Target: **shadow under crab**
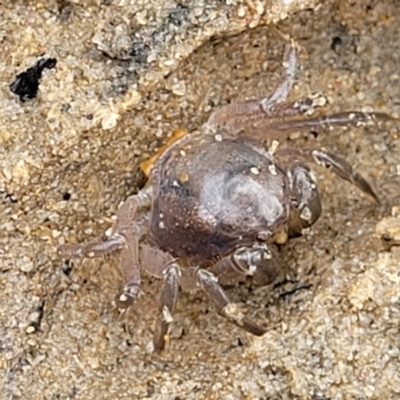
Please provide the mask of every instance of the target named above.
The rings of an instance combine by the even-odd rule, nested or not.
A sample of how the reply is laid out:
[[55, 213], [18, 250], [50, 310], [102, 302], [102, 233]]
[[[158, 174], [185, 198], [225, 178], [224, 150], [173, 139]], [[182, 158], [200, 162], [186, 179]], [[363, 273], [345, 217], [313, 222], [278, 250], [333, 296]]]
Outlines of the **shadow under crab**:
[[[275, 142], [267, 149], [259, 143], [261, 139], [276, 137], [291, 131], [327, 125], [356, 125], [373, 120], [389, 120], [393, 118], [383, 113], [344, 112], [315, 118], [308, 117], [307, 113], [313, 105], [306, 101], [286, 101], [293, 83], [297, 64], [297, 53], [295, 44], [286, 46], [283, 79], [271, 96], [261, 99], [229, 104], [213, 113], [206, 124], [197, 131], [179, 138], [166, 149], [155, 162], [148, 185], [136, 195], [129, 197], [118, 210], [116, 221], [109, 240], [90, 243], [60, 245], [58, 254], [64, 258], [101, 256], [121, 248], [121, 267], [124, 279], [122, 292], [117, 296], [117, 307], [125, 308], [131, 305], [140, 290], [142, 268], [154, 276], [164, 281], [153, 340], [155, 350], [163, 349], [178, 297], [179, 287], [185, 290], [202, 289], [215, 305], [219, 313], [254, 335], [262, 335], [267, 330], [246, 317], [235, 303], [230, 301], [223, 287], [251, 277], [256, 285], [268, 285], [282, 273], [273, 243], [284, 243], [290, 238], [299, 236], [316, 222], [321, 214], [321, 203], [317, 186], [307, 164], [315, 163], [328, 168], [339, 177], [355, 185], [374, 200], [378, 198], [367, 181], [342, 158], [319, 149], [278, 149]], [[262, 121], [262, 128], [255, 126]]]

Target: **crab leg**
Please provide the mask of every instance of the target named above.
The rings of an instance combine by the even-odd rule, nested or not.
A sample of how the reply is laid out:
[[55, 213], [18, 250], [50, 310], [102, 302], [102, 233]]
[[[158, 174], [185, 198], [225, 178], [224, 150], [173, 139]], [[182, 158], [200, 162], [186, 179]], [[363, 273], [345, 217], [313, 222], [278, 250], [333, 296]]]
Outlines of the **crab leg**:
[[250, 333], [254, 335], [261, 336], [267, 331], [257, 324], [245, 317], [236, 304], [231, 302], [222, 287], [218, 283], [218, 278], [210, 272], [203, 269], [191, 268], [199, 287], [206, 293], [209, 298], [215, 305], [219, 313]]
[[375, 122], [382, 121], [382, 122], [395, 120], [395, 118], [385, 113], [379, 112], [370, 112], [348, 111], [346, 112], [341, 112], [329, 115], [311, 118], [300, 118], [283, 121], [282, 119], [269, 122], [260, 129], [251, 132], [250, 136], [262, 139], [263, 138], [282, 136], [282, 132], [286, 132], [289, 133], [296, 130], [315, 128], [327, 126], [350, 126], [348, 125], [359, 126], [365, 124], [371, 121]]
[[96, 241], [87, 243], [73, 244], [66, 244], [58, 246], [57, 252], [60, 257], [71, 259], [71, 258], [86, 257], [99, 257], [110, 253], [122, 247], [125, 242], [125, 238], [119, 235], [115, 235], [105, 242], [101, 241]]
[[289, 158], [292, 162], [296, 161], [313, 162], [324, 167], [332, 170], [336, 175], [352, 184], [371, 197], [378, 203], [380, 203], [378, 197], [373, 190], [368, 182], [358, 173], [342, 158], [336, 155], [321, 150], [313, 149], [297, 149], [292, 148], [288, 149], [277, 150], [274, 156], [279, 162], [279, 158]]
[[153, 338], [154, 349], [157, 351], [164, 349], [165, 345], [166, 336], [175, 311], [179, 290], [180, 269], [178, 264], [174, 258], [169, 254], [154, 246], [144, 243], [140, 249], [140, 258], [142, 263], [142, 267], [150, 274], [156, 278], [164, 280], [162, 292], [159, 301], [159, 313], [156, 322]]
[[164, 281], [164, 286], [161, 295], [159, 305], [159, 314], [156, 321], [155, 329], [153, 338], [153, 342], [155, 350], [162, 350], [165, 346], [165, 340], [170, 324], [172, 321], [172, 316], [175, 311], [179, 289], [179, 265], [175, 262], [173, 262], [167, 266], [163, 273]]
[[[387, 114], [380, 112], [374, 112], [366, 113], [354, 111], [337, 113], [329, 116], [316, 117], [307, 119], [303, 116], [319, 104], [311, 99], [306, 99], [298, 101], [286, 101], [294, 82], [294, 77], [298, 62], [295, 44], [286, 45], [284, 60], [284, 71], [283, 78], [270, 96], [260, 99], [254, 99], [241, 102], [237, 102], [221, 107], [213, 112], [205, 125], [206, 131], [213, 133], [222, 128], [235, 135], [240, 133], [255, 138], [261, 139], [281, 137], [282, 133], [300, 129], [306, 129], [314, 127], [340, 125], [357, 125], [373, 120], [387, 121], [396, 119]], [[247, 133], [245, 128], [260, 121], [265, 121], [261, 129], [251, 128]]]
[[[211, 115], [206, 125], [211, 129], [215, 129], [224, 126], [229, 126], [231, 132], [234, 126], [236, 130], [240, 130], [239, 128], [247, 125], [252, 122], [268, 117], [281, 116], [282, 112], [287, 113], [288, 107], [283, 110], [276, 106], [285, 101], [293, 85], [295, 72], [297, 67], [297, 52], [294, 43], [286, 46], [284, 60], [283, 64], [285, 69], [283, 78], [271, 96], [261, 99], [257, 99], [234, 103], [221, 107]], [[289, 108], [292, 116], [301, 112], [293, 106]]]
[[123, 309], [128, 308], [134, 301], [139, 291], [141, 283], [140, 264], [138, 254], [138, 236], [130, 234], [126, 236], [126, 243], [122, 250], [120, 258], [120, 264], [123, 276], [123, 286], [121, 292], [116, 298], [116, 303], [118, 308]]
[[122, 248], [121, 257], [121, 267], [123, 275], [123, 289], [117, 300], [118, 307], [125, 308], [131, 304], [139, 291], [140, 283], [140, 270], [138, 254], [138, 243], [139, 239], [138, 234], [135, 234], [132, 224], [139, 209], [150, 206], [151, 202], [151, 189], [143, 190], [136, 195], [130, 197], [122, 204], [117, 213], [117, 218], [110, 237], [108, 241], [97, 241], [89, 243], [75, 244], [68, 244], [59, 246], [57, 250], [59, 255], [66, 258], [89, 257], [99, 257], [107, 254], [117, 249]]
[[259, 101], [260, 104], [263, 111], [266, 113], [274, 106], [279, 103], [281, 103], [286, 100], [291, 90], [294, 83], [294, 79], [298, 64], [297, 52], [293, 40], [291, 44], [286, 46], [283, 64], [284, 68], [283, 78], [274, 91], [272, 95]]

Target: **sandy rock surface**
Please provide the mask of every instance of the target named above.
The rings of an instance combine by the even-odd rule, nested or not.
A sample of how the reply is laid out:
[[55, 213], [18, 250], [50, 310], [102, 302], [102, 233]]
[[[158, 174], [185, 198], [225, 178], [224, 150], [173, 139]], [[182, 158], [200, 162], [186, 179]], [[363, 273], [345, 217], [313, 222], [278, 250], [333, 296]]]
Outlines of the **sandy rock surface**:
[[[0, 97], [0, 239], [0, 399], [336, 399], [400, 399], [400, 294], [399, 290], [400, 246], [384, 243], [400, 241], [400, 138], [396, 124], [321, 130], [281, 141], [281, 146], [322, 147], [342, 155], [363, 174], [368, 177], [382, 200], [378, 206], [356, 189], [316, 167], [325, 213], [308, 236], [293, 241], [280, 254], [291, 278], [305, 283], [303, 289], [292, 293], [289, 287], [250, 289], [243, 285], [228, 292], [252, 317], [270, 328], [264, 337], [253, 338], [217, 315], [202, 293], [181, 294], [167, 350], [159, 356], [151, 352], [151, 340], [160, 282], [145, 277], [140, 298], [129, 311], [121, 315], [112, 303], [119, 286], [118, 253], [102, 259], [67, 262], [56, 257], [55, 244], [101, 237], [110, 227], [119, 203], [145, 183], [138, 163], [149, 157], [178, 126], [193, 132], [218, 105], [238, 99], [257, 97], [270, 93], [279, 78], [284, 44], [263, 25], [269, 21], [279, 22], [279, 28], [300, 43], [300, 64], [292, 99], [323, 93], [329, 110], [378, 110], [399, 116], [400, 15], [398, 1], [365, 2], [325, 1], [312, 10], [317, 1], [176, 2], [106, 1], [54, 1], [6, 1], [0, 4], [0, 35], [2, 46]], [[23, 103], [8, 89], [15, 76], [35, 63], [43, 53], [58, 60], [56, 68], [44, 71], [37, 99]]]

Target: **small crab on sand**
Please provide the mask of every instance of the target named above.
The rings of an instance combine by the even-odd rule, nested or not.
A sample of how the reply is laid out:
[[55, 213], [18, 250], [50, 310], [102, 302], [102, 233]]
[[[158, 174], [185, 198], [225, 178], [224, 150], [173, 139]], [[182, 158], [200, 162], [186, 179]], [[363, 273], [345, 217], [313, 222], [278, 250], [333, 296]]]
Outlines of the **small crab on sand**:
[[[230, 301], [223, 287], [251, 277], [256, 284], [263, 285], [271, 283], [280, 273], [281, 269], [273, 243], [284, 243], [287, 239], [299, 236], [316, 222], [321, 213], [321, 203], [316, 183], [308, 165], [314, 163], [327, 168], [339, 177], [353, 184], [374, 200], [378, 199], [370, 184], [341, 157], [320, 149], [277, 148], [275, 141], [268, 149], [260, 141], [293, 131], [323, 126], [362, 124], [372, 120], [390, 120], [391, 116], [378, 112], [344, 112], [316, 117], [309, 116], [308, 110], [314, 105], [307, 101], [288, 101], [287, 97], [293, 84], [297, 63], [297, 47], [292, 43], [286, 46], [283, 78], [273, 93], [268, 97], [226, 105], [214, 112], [206, 123], [195, 132], [185, 135], [181, 135], [152, 160], [153, 165], [148, 184], [137, 194], [127, 198], [118, 211], [116, 220], [109, 240], [78, 244], [65, 244], [58, 247], [58, 254], [65, 258], [102, 256], [118, 249], [122, 250], [120, 263], [123, 275], [123, 287], [117, 298], [118, 308], [125, 308], [133, 303], [141, 287], [141, 268], [163, 281], [153, 341], [155, 349], [163, 349], [176, 306], [180, 286], [184, 290], [200, 289], [205, 293], [221, 315], [254, 335], [263, 335], [266, 329], [249, 319], [236, 304]], [[262, 129], [255, 129], [253, 123], [263, 122]]]

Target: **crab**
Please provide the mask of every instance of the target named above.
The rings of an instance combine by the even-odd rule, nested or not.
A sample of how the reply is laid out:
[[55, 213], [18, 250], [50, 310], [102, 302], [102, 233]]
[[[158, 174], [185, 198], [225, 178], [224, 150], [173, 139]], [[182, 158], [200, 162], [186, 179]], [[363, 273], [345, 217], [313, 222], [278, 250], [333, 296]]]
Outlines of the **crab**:
[[206, 123], [196, 131], [186, 135], [180, 134], [178, 138], [152, 160], [150, 178], [146, 186], [136, 194], [127, 198], [118, 210], [111, 234], [107, 240], [76, 244], [63, 244], [58, 247], [58, 255], [68, 259], [78, 257], [100, 257], [120, 248], [120, 262], [123, 278], [122, 289], [115, 300], [119, 309], [125, 309], [133, 303], [140, 290], [142, 269], [163, 281], [153, 339], [155, 351], [163, 349], [168, 339], [168, 331], [176, 307], [179, 290], [202, 290], [214, 305], [218, 313], [253, 335], [261, 336], [266, 332], [265, 328], [246, 316], [237, 304], [230, 300], [224, 288], [250, 277], [256, 285], [268, 285], [282, 273], [274, 243], [284, 244], [288, 239], [303, 235], [320, 217], [322, 208], [318, 189], [309, 164], [314, 163], [329, 169], [340, 178], [353, 184], [377, 203], [378, 198], [370, 184], [341, 157], [320, 149], [278, 148], [276, 139], [268, 148], [261, 143], [264, 139], [279, 137], [290, 131], [336, 125], [357, 125], [371, 121], [392, 119], [389, 115], [378, 112], [367, 113], [352, 111], [320, 116], [309, 115], [315, 104], [310, 100], [288, 101], [287, 97], [292, 87], [297, 66], [297, 46], [292, 42], [285, 46], [283, 77], [273, 93], [267, 97], [229, 104], [213, 112]]

